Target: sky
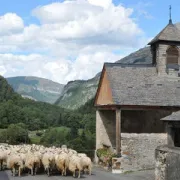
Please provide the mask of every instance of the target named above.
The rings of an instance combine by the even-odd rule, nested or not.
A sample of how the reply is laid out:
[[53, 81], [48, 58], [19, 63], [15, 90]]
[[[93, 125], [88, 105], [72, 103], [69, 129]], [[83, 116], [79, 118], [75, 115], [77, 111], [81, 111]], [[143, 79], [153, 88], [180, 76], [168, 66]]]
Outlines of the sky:
[[173, 23], [180, 22], [180, 0], [172, 0], [168, 2], [164, 0], [25, 0], [0, 0], [0, 75], [5, 77], [24, 76], [36, 76], [46, 78], [64, 84], [70, 81], [80, 79], [89, 79], [95, 76], [102, 69], [104, 62], [114, 62], [135, 51], [146, 46], [149, 41], [167, 25], [169, 18], [169, 6], [171, 3], [172, 9], [172, 17]]

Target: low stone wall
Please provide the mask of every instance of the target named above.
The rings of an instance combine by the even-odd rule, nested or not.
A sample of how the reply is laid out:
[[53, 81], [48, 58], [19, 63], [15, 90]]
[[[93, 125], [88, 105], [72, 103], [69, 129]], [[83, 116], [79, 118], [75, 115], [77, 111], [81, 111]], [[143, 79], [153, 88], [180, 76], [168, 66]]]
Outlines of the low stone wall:
[[155, 153], [156, 166], [155, 167], [155, 180], [179, 180], [180, 178], [180, 148], [178, 147], [169, 147], [166, 145], [162, 146], [160, 146], [156, 148]]
[[164, 133], [160, 134], [156, 133], [148, 134], [137, 134], [133, 133], [131, 134], [127, 133], [123, 133], [121, 134], [122, 140], [121, 142], [122, 146], [122, 151], [123, 159], [121, 165], [121, 169], [125, 171], [135, 170], [146, 169], [155, 168], [155, 151], [156, 147], [165, 144], [167, 144], [167, 134]]

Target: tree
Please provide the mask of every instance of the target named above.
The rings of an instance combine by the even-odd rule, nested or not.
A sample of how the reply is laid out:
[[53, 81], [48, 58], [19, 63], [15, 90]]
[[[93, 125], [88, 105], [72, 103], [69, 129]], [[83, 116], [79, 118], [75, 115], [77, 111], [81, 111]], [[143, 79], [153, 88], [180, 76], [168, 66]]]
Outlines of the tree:
[[74, 138], [78, 137], [78, 129], [76, 127], [72, 126], [70, 134], [71, 138], [72, 139], [76, 139]]
[[25, 143], [29, 142], [28, 133], [28, 131], [25, 124], [21, 123], [17, 123], [19, 124], [12, 124], [8, 126], [7, 133], [7, 139], [10, 144], [14, 144]]
[[1, 130], [0, 133], [0, 143], [6, 143], [7, 139], [7, 131], [5, 130]]

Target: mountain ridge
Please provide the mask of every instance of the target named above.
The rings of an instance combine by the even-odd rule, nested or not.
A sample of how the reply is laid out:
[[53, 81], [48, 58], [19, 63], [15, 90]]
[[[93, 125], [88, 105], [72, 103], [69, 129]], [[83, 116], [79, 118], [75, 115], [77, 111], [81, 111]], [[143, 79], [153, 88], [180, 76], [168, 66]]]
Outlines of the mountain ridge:
[[15, 77], [10, 77], [6, 78], [9, 84], [13, 87], [14, 91], [18, 93], [23, 97], [35, 100], [35, 101], [39, 101], [46, 102], [53, 104], [59, 97], [64, 86], [63, 84], [58, 83], [51, 80], [34, 76], [17, 76]]

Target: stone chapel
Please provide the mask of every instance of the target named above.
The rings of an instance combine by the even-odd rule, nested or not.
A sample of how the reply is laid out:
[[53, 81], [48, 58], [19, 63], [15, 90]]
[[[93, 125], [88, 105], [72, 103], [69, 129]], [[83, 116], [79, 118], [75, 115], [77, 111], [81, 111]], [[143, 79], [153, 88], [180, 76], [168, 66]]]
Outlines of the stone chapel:
[[150, 64], [134, 64], [112, 63], [104, 63], [95, 99], [96, 115], [96, 149], [100, 148], [104, 145], [108, 146], [113, 149], [118, 155], [126, 157], [128, 160], [126, 163], [122, 164], [122, 168], [129, 169], [146, 169], [154, 167], [154, 153], [156, 146], [167, 143], [167, 136], [165, 124], [159, 120], [169, 115], [173, 112], [180, 110], [180, 73], [179, 69], [180, 61], [180, 31], [170, 18], [170, 20], [166, 27], [153, 39], [148, 44], [152, 54], [152, 60]]

